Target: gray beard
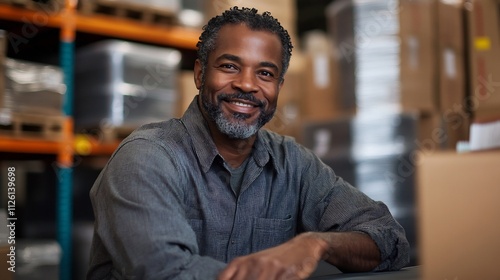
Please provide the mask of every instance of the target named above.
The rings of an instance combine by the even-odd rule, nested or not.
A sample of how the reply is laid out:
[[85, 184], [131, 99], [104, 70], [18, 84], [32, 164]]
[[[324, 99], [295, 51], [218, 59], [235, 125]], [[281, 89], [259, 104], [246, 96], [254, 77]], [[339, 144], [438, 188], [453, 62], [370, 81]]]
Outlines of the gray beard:
[[225, 116], [220, 107], [222, 100], [228, 96], [238, 95], [240, 99], [243, 95], [247, 95], [249, 97], [244, 99], [249, 99], [253, 100], [253, 95], [244, 93], [224, 94], [218, 96], [218, 104], [212, 104], [206, 97], [206, 95], [200, 92], [203, 106], [209, 116], [216, 124], [219, 130], [230, 138], [233, 139], [246, 139], [256, 134], [261, 127], [271, 120], [274, 114], [275, 110], [270, 113], [266, 113], [264, 110], [264, 105], [260, 107], [261, 113], [255, 123], [249, 124], [245, 123], [245, 120], [251, 116], [244, 114], [233, 114], [233, 120]]

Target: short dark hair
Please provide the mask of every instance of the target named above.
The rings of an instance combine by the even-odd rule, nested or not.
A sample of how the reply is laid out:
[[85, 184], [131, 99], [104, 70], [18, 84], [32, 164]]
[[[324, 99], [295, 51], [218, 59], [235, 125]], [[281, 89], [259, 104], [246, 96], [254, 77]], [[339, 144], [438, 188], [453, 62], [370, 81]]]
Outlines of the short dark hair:
[[282, 46], [282, 71], [280, 74], [280, 80], [283, 80], [285, 74], [288, 68], [293, 47], [289, 34], [281, 25], [277, 19], [272, 16], [268, 11], [258, 15], [258, 10], [254, 8], [239, 8], [235, 6], [224, 12], [220, 15], [216, 16], [209, 20], [207, 24], [203, 27], [203, 31], [196, 46], [197, 48], [197, 54], [202, 66], [202, 74], [204, 75], [208, 60], [208, 56], [215, 48], [215, 44], [219, 30], [225, 25], [230, 24], [234, 24], [245, 23], [251, 30], [268, 31], [277, 35], [280, 39]]

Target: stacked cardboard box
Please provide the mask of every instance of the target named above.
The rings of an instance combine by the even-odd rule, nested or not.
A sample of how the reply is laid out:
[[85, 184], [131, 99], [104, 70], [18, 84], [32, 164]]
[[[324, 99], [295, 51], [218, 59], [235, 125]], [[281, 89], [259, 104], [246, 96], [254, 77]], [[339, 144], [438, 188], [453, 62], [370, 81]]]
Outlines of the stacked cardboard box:
[[438, 46], [439, 78], [439, 105], [442, 112], [458, 107], [465, 108], [466, 98], [466, 74], [465, 70], [466, 40], [464, 15], [465, 17], [464, 0], [457, 0], [455, 1], [440, 1], [438, 4]]
[[454, 149], [457, 143], [463, 140], [467, 140], [470, 122], [470, 118], [467, 107], [467, 86], [466, 51], [465, 12], [463, 0], [456, 0], [454, 1], [439, 1], [438, 6], [438, 41], [439, 77], [438, 94], [440, 113], [443, 120], [443, 128], [448, 136], [447, 143], [447, 148]]
[[335, 54], [335, 48], [328, 36], [324, 33], [320, 31], [310, 31], [304, 35], [303, 43], [304, 47], [304, 65], [302, 72], [303, 82], [304, 88], [301, 97], [301, 113], [304, 119], [308, 121], [319, 121], [328, 120], [345, 115], [351, 115], [355, 113], [355, 108], [347, 107], [343, 107], [342, 96], [339, 87], [339, 67], [338, 60]]
[[356, 104], [355, 96], [356, 90], [355, 68], [357, 59], [355, 51], [356, 50], [354, 28], [354, 8], [352, 2], [354, 1], [346, 0], [332, 2], [326, 9], [327, 21], [327, 29], [332, 40], [336, 46], [339, 71], [339, 89], [342, 94], [342, 97], [340, 101], [342, 107], [355, 108]]
[[500, 118], [500, 4], [498, 0], [455, 0], [451, 1], [423, 0], [414, 1], [400, 0], [401, 38], [401, 64], [402, 104], [405, 109], [415, 109], [430, 112], [438, 112], [448, 136], [448, 147], [453, 148], [458, 141], [468, 139], [470, 122], [474, 121], [483, 122]]
[[401, 47], [400, 51], [401, 95], [401, 103], [404, 110], [415, 110], [431, 112], [436, 112], [438, 109], [438, 99], [437, 95], [438, 75], [437, 38], [437, 18], [436, 14], [437, 8], [437, 0], [400, 0], [400, 31]]
[[494, 0], [469, 0], [467, 4], [467, 20], [469, 35], [468, 39], [469, 55], [469, 61], [471, 72], [469, 77], [470, 91], [471, 110], [476, 120], [482, 121], [494, 118], [500, 118], [500, 1]]
[[442, 147], [450, 149], [454, 149], [458, 141], [467, 139], [470, 121], [470, 116], [467, 104], [467, 61], [466, 32], [464, 0], [445, 1], [431, 0], [400, 0], [400, 9], [401, 67], [400, 71], [401, 87], [401, 103], [404, 110], [409, 111], [415, 110], [429, 117], [439, 119], [437, 128], [444, 133]]

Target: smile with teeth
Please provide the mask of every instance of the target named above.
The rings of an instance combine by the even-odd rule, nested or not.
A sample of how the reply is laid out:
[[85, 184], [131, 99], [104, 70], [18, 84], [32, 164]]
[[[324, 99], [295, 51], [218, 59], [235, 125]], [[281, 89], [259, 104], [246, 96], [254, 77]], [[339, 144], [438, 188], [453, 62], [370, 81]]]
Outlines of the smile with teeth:
[[247, 107], [251, 108], [255, 106], [248, 104], [247, 104], [240, 102], [233, 101], [229, 103], [236, 105], [237, 106], [243, 107]]

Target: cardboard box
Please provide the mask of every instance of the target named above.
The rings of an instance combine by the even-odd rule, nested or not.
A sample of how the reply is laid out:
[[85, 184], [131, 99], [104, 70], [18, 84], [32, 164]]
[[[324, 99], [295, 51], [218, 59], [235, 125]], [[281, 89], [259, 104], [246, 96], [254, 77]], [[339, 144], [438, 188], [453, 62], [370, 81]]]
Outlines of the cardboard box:
[[458, 112], [449, 111], [440, 113], [442, 117], [442, 125], [444, 130], [446, 134], [446, 140], [441, 148], [451, 150], [456, 150], [457, 143], [461, 141], [469, 141], [469, 135], [470, 125], [472, 121], [470, 114], [466, 112]]
[[434, 113], [432, 114], [419, 112], [415, 112], [417, 123], [417, 130], [415, 142], [416, 145], [416, 149], [423, 151], [437, 151], [442, 149], [445, 145], [447, 141], [447, 135], [443, 125], [441, 117], [439, 113]]
[[468, 140], [469, 130], [471, 119], [468, 109], [467, 99], [469, 91], [467, 85], [466, 55], [467, 51], [465, 19], [465, 0], [455, 0], [453, 1], [439, 1], [438, 6], [438, 13], [439, 73], [439, 93], [440, 113], [442, 117], [443, 125], [446, 135], [446, 141], [443, 148], [453, 150], [455, 150], [458, 142], [464, 140]]
[[400, 28], [401, 50], [400, 55], [401, 103], [404, 110], [418, 110], [430, 112], [435, 112], [439, 109], [438, 94], [438, 76], [437, 33], [437, 0], [400, 0]]
[[439, 83], [440, 111], [443, 112], [456, 108], [460, 108], [464, 113], [467, 109], [466, 100], [467, 87], [466, 86], [466, 71], [465, 67], [466, 59], [466, 40], [464, 0], [456, 0], [454, 1], [439, 1], [438, 6], [438, 23], [439, 63], [439, 70], [440, 68]]
[[418, 206], [420, 257], [422, 279], [500, 279], [500, 271], [497, 266], [500, 258], [500, 243], [497, 239], [500, 235], [500, 225], [498, 221], [500, 189], [500, 173], [497, 169], [500, 165], [500, 150], [486, 152], [461, 154], [451, 153], [431, 153], [423, 154], [419, 157], [417, 173], [418, 186], [417, 190]]
[[313, 54], [311, 53], [306, 55], [305, 59], [304, 78], [304, 89], [301, 98], [301, 105], [303, 118], [313, 121], [326, 120], [333, 118], [339, 115], [341, 110], [341, 100], [339, 100], [338, 80], [338, 66], [335, 58], [327, 53], [321, 53]]
[[310, 121], [315, 121], [328, 120], [339, 116], [344, 112], [348, 112], [353, 114], [355, 110], [350, 108], [343, 108], [342, 98], [339, 85], [339, 64], [338, 59], [335, 55], [335, 47], [326, 33], [319, 31], [311, 31], [303, 35], [304, 59], [304, 66], [302, 69], [302, 76], [304, 79], [304, 85], [303, 92], [300, 96], [301, 102], [301, 111], [303, 119]]
[[471, 95], [471, 110], [476, 118], [481, 119], [486, 119], [500, 115], [500, 2], [495, 0], [469, 0], [467, 15], [467, 21], [469, 33], [469, 38], [468, 42], [471, 73], [469, 80]]
[[456, 146], [459, 141], [467, 141], [469, 138], [469, 131], [471, 120], [470, 116], [466, 112], [458, 113], [451, 111], [444, 113], [440, 112], [431, 114], [427, 113], [417, 113], [418, 119], [418, 131], [416, 141], [418, 149], [422, 149], [426, 151], [451, 150], [455, 150]]
[[341, 95], [340, 100], [340, 107], [352, 110], [356, 110], [357, 106], [356, 99], [357, 90], [356, 83], [356, 73], [357, 57], [355, 39], [356, 36], [363, 36], [360, 34], [356, 34], [355, 27], [355, 3], [351, 0], [337, 0], [328, 5], [326, 10], [327, 24], [327, 30], [335, 45], [335, 49], [336, 53], [339, 72], [338, 83], [338, 89]]

